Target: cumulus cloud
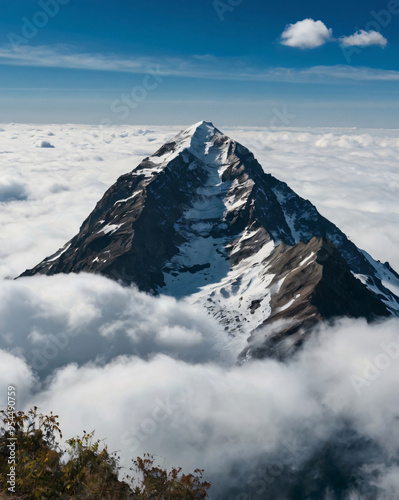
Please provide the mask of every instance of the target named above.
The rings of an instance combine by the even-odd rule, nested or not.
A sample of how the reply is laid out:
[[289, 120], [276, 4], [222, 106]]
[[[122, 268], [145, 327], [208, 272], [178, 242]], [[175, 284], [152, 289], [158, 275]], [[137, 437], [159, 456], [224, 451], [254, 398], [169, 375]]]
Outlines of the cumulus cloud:
[[355, 34], [348, 36], [340, 38], [340, 41], [343, 46], [350, 46], [365, 47], [375, 45], [382, 47], [386, 46], [388, 42], [386, 38], [380, 33], [373, 30], [366, 31], [364, 30], [358, 30]]
[[48, 141], [40, 141], [37, 145], [37, 147], [42, 148], [54, 148], [54, 146]]
[[[207, 361], [213, 358], [222, 359], [228, 357], [227, 335], [201, 311], [197, 311], [184, 302], [180, 303], [170, 297], [156, 298], [139, 292], [133, 288], [125, 288], [101, 276], [79, 275], [47, 277], [42, 276], [14, 281], [0, 281], [0, 314], [2, 321], [0, 328], [0, 347], [26, 360], [42, 379], [54, 370], [72, 361], [82, 364], [92, 361], [105, 363], [120, 355], [137, 355], [143, 358], [162, 352], [176, 358], [194, 362]], [[229, 357], [234, 360], [234, 353]]]
[[[91, 127], [54, 125], [50, 128], [7, 124], [2, 135], [1, 167], [8, 184], [18, 183], [25, 188], [26, 199], [10, 199], [2, 203], [0, 230], [3, 237], [0, 249], [0, 366], [0, 404], [4, 404], [7, 385], [17, 386], [18, 407], [27, 409], [37, 404], [42, 412], [58, 412], [66, 438], [95, 428], [97, 437], [107, 439], [110, 450], [121, 450], [124, 467], [130, 465], [130, 459], [147, 452], [166, 458], [166, 466], [204, 467], [215, 498], [230, 500], [263, 500], [268, 497], [333, 499], [338, 480], [351, 482], [351, 491], [340, 491], [340, 499], [351, 500], [370, 497], [387, 500], [396, 494], [399, 474], [397, 420], [399, 405], [395, 397], [399, 375], [399, 319], [373, 325], [348, 320], [320, 328], [297, 356], [285, 364], [270, 359], [237, 366], [231, 340], [219, 326], [188, 304], [168, 297], [152, 297], [99, 276], [79, 275], [10, 279], [55, 251], [76, 233], [81, 223], [110, 184], [158, 148], [177, 129], [172, 127], [113, 127], [103, 132]], [[390, 260], [394, 268], [399, 269], [398, 246], [399, 203], [397, 199], [399, 132], [319, 129], [266, 131], [249, 129], [224, 131], [252, 149], [266, 171], [289, 183], [298, 193], [316, 204], [321, 212], [346, 231], [355, 242], [381, 260]], [[54, 134], [55, 149], [50, 152], [34, 146], [48, 133]]]
[[4, 176], [0, 181], [0, 202], [6, 203], [11, 201], [20, 200], [26, 200], [27, 196], [26, 187], [19, 177], [18, 178], [11, 176]]
[[[309, 18], [294, 24], [287, 25], [280, 39], [280, 44], [288, 46], [303, 49], [311, 49], [319, 47], [329, 41], [333, 41], [333, 32], [321, 21], [316, 21]], [[375, 46], [385, 47], [389, 41], [380, 33], [373, 30], [358, 30], [354, 35], [340, 37], [338, 41], [345, 47], [354, 46], [360, 47]]]
[[[0, 350], [0, 364], [1, 368], [0, 373], [0, 386], [4, 392], [10, 385], [18, 389], [18, 398], [17, 403], [21, 409], [23, 405], [30, 398], [38, 383], [37, 377], [33, 374], [32, 367], [28, 365], [24, 359], [5, 350]], [[0, 399], [0, 409], [4, 409], [5, 404], [4, 397]]]
[[[273, 499], [278, 494], [291, 498], [307, 498], [311, 492], [315, 498], [324, 498], [329, 490], [336, 491], [341, 481], [350, 482], [351, 488], [340, 492], [340, 498], [348, 498], [356, 491], [362, 499], [372, 494], [383, 500], [397, 482], [397, 459], [399, 437], [396, 423], [399, 407], [394, 397], [399, 373], [399, 356], [398, 319], [371, 327], [362, 321], [344, 321], [332, 327], [322, 327], [297, 356], [288, 363], [267, 360], [248, 363], [242, 366], [222, 364], [216, 361], [189, 362], [160, 353], [148, 359], [130, 355], [117, 356], [104, 365], [94, 360], [81, 366], [73, 362], [73, 355], [41, 385], [33, 386], [34, 376], [21, 361], [18, 391], [26, 384], [21, 375], [27, 378], [28, 391], [19, 400], [25, 406], [38, 405], [43, 412], [53, 410], [59, 413], [65, 436], [93, 427], [100, 437], [106, 436], [109, 447], [121, 451], [124, 466], [128, 466], [132, 457], [148, 452], [167, 459], [167, 465], [183, 464], [188, 470], [198, 466], [207, 468], [207, 478], [214, 482], [213, 494], [220, 499], [245, 498], [264, 499], [266, 493]], [[5, 360], [4, 370], [11, 369], [14, 359]]]
[[307, 18], [294, 24], [287, 25], [281, 36], [281, 44], [291, 47], [295, 47], [303, 49], [309, 49], [322, 46], [332, 38], [332, 30], [327, 28], [327, 27], [321, 20], [315, 21], [311, 18]]

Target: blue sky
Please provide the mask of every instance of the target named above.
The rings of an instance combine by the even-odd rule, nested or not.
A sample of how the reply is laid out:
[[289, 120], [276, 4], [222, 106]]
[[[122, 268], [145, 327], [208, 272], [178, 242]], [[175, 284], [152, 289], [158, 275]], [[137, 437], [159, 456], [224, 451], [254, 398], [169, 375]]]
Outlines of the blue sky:
[[220, 125], [392, 127], [398, 128], [399, 92], [399, 0], [319, 2], [239, 0], [150, 0], [78, 0], [20, 0], [16, 2], [0, 1], [0, 122], [67, 122], [119, 124], [187, 124], [205, 119]]

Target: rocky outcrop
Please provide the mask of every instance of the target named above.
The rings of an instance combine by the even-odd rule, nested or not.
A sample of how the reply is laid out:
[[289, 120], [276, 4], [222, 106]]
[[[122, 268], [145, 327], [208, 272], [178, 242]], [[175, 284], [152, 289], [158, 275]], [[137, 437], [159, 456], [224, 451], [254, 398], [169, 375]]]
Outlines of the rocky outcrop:
[[370, 321], [380, 317], [386, 317], [391, 314], [380, 298], [355, 278], [347, 263], [330, 240], [323, 238], [313, 238], [307, 243], [300, 243], [292, 247], [282, 244], [275, 249], [267, 262], [270, 270], [275, 276], [271, 283], [271, 287], [277, 285], [271, 297], [271, 315], [253, 331], [248, 341], [248, 345], [240, 357], [262, 358], [266, 356], [284, 358], [299, 347], [313, 327], [323, 320], [331, 320], [342, 317], [358, 318], [363, 317]]

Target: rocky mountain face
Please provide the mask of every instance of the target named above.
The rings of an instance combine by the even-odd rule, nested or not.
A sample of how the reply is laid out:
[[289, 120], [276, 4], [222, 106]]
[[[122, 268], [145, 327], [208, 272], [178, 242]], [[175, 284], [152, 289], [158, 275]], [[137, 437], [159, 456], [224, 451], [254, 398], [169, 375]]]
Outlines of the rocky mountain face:
[[83, 224], [78, 234], [59, 251], [22, 275], [90, 272], [99, 273], [128, 285], [135, 284], [140, 290], [154, 294], [165, 294], [188, 300], [206, 308], [225, 328], [242, 359], [272, 355], [284, 357], [301, 344], [309, 331], [321, 320], [343, 316], [372, 318], [399, 314], [399, 277], [389, 265], [375, 261], [365, 252], [359, 249], [332, 223], [325, 219], [309, 201], [301, 198], [284, 183], [264, 171], [250, 151], [221, 132], [210, 123], [201, 122], [181, 132], [129, 173], [120, 177], [106, 193]]

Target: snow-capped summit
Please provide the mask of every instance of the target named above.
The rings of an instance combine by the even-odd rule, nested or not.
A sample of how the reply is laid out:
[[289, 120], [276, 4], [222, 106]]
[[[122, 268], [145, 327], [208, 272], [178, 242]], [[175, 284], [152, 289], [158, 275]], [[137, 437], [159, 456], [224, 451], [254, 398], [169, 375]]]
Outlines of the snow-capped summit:
[[81, 272], [101, 273], [126, 284], [135, 284], [143, 291], [183, 298], [206, 308], [225, 328], [241, 357], [262, 356], [269, 354], [283, 355], [302, 342], [310, 328], [321, 319], [339, 316], [364, 317], [399, 315], [399, 299], [395, 294], [399, 287], [399, 276], [387, 265], [375, 261], [366, 253], [358, 249], [336, 226], [320, 215], [310, 202], [301, 198], [284, 183], [265, 172], [249, 150], [225, 135], [210, 123], [203, 121], [183, 130], [128, 174], [124, 175], [109, 189], [83, 224], [78, 235], [57, 252], [23, 275]]
[[166, 143], [153, 155], [149, 158], [154, 168], [146, 166], [140, 169], [139, 167], [134, 170], [136, 173], [140, 172], [147, 176], [152, 175], [153, 172], [159, 171], [181, 154], [188, 153], [204, 163], [215, 166], [220, 165], [226, 157], [230, 141], [221, 141], [227, 138], [210, 122], [201, 121], [182, 131], [170, 141]]

